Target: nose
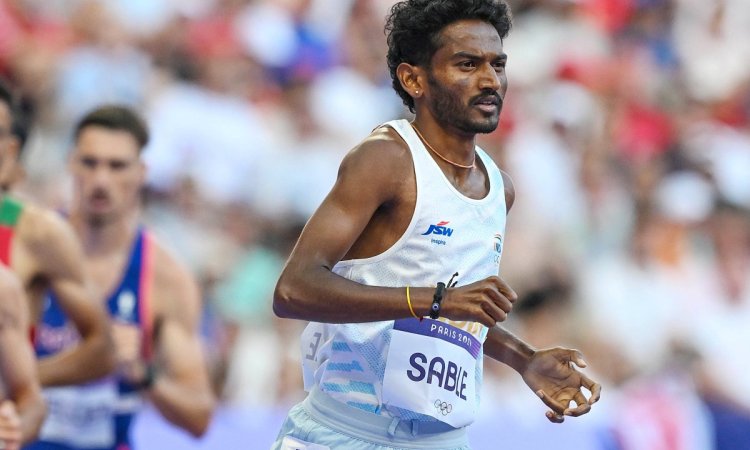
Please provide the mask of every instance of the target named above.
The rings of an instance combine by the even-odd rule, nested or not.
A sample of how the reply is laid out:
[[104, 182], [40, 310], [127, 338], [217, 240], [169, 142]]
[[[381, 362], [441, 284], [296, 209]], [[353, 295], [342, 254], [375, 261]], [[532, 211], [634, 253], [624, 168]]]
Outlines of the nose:
[[105, 164], [99, 164], [94, 168], [92, 170], [92, 180], [94, 185], [98, 187], [105, 186], [108, 184], [110, 176], [109, 175], [109, 170]]
[[498, 72], [492, 64], [488, 63], [482, 65], [482, 69], [480, 75], [480, 85], [479, 87], [483, 90], [489, 90], [496, 91], [500, 90], [503, 85], [504, 72]]

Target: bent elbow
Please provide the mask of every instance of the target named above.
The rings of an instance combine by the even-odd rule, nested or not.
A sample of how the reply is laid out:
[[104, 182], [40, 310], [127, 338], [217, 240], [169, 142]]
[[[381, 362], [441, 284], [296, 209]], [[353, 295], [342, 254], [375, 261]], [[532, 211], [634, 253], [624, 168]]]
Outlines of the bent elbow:
[[291, 284], [283, 274], [275, 288], [273, 298], [273, 311], [276, 316], [280, 318], [294, 318], [294, 313], [296, 301], [296, 297], [294, 294], [294, 290]]
[[193, 421], [186, 427], [186, 431], [188, 431], [192, 437], [198, 439], [204, 436], [208, 430], [210, 425], [215, 404], [211, 402], [199, 410], [195, 416]]
[[189, 426], [187, 430], [192, 437], [196, 439], [202, 438], [207, 432], [210, 421], [210, 417], [208, 415], [204, 420], [198, 421], [190, 426]]

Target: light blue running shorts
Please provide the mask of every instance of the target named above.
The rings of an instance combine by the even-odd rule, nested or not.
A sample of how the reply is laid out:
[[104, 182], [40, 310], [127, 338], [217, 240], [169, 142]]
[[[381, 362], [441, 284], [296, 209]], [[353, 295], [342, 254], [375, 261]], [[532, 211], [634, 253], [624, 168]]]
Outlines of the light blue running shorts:
[[418, 450], [470, 450], [465, 429], [455, 429], [441, 422], [429, 422], [403, 421], [374, 414], [344, 404], [321, 392], [316, 386], [304, 401], [292, 408], [271, 450]]

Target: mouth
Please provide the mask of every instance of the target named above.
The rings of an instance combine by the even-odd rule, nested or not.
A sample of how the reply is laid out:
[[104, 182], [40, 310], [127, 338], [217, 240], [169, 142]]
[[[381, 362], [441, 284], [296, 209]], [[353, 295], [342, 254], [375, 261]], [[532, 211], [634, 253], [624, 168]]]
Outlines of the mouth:
[[495, 94], [489, 95], [484, 95], [476, 99], [472, 104], [482, 111], [489, 113], [494, 113], [498, 111], [502, 103], [502, 100], [499, 95]]
[[108, 196], [103, 194], [96, 194], [89, 197], [89, 203], [92, 207], [97, 208], [102, 208], [106, 207], [110, 204], [110, 200]]
[[477, 104], [476, 107], [480, 110], [487, 113], [496, 113], [498, 110], [498, 105], [490, 104]]

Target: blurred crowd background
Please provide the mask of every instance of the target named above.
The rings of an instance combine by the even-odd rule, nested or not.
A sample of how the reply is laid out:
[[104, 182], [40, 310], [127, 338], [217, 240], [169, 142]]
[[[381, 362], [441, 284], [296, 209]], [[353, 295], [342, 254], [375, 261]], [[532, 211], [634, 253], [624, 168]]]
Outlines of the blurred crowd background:
[[[589, 415], [557, 425], [546, 423], [543, 405], [512, 371], [488, 360], [480, 416], [469, 432], [475, 449], [590, 449], [613, 450], [750, 449], [750, 4], [745, 0], [511, 0], [515, 25], [507, 42], [509, 87], [499, 129], [479, 142], [515, 180], [517, 198], [509, 219], [501, 274], [521, 296], [507, 326], [536, 346], [565, 345], [582, 349], [589, 365], [587, 372], [603, 384], [602, 400]], [[332, 185], [342, 156], [381, 122], [409, 115], [391, 88], [385, 62], [384, 18], [392, 0], [0, 0], [0, 71], [22, 94], [31, 131], [23, 156], [27, 177], [19, 191], [45, 205], [64, 209], [69, 191], [65, 167], [74, 121], [100, 103], [125, 103], [145, 114], [153, 138], [144, 155], [150, 172], [144, 197], [145, 221], [191, 267], [203, 286], [205, 303], [204, 335], [221, 407], [207, 436], [196, 442], [166, 426], [152, 410], [143, 413], [134, 432], [141, 448], [268, 448], [289, 407], [302, 398], [298, 337], [304, 323], [275, 319], [270, 298], [279, 272], [304, 223]]]

